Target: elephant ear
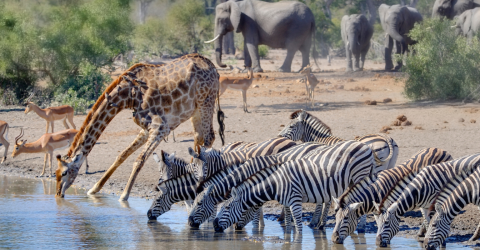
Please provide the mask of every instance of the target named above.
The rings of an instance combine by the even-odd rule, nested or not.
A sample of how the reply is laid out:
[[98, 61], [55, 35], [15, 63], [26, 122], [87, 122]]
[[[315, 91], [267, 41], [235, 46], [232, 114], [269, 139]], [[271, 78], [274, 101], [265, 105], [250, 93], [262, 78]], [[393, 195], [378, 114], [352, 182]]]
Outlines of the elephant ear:
[[230, 20], [232, 24], [234, 27], [235, 32], [237, 33], [241, 32], [240, 26], [241, 16], [241, 11], [237, 3], [233, 1], [228, 1], [228, 2], [230, 6]]

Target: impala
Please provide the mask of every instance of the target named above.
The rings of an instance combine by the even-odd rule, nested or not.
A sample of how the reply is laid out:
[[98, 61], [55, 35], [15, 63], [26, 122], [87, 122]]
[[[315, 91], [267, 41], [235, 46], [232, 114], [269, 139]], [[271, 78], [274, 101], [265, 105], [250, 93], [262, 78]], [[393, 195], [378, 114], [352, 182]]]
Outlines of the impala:
[[65, 105], [60, 106], [56, 107], [51, 107], [43, 109], [31, 102], [30, 101], [33, 96], [33, 93], [26, 101], [25, 106], [26, 104], [25, 114], [27, 114], [32, 111], [33, 111], [39, 116], [47, 121], [46, 128], [46, 133], [48, 133], [49, 125], [51, 125], [52, 134], [54, 131], [54, 121], [63, 119], [63, 124], [67, 130], [69, 127], [66, 121], [67, 118], [73, 129], [77, 129], [73, 122], [74, 110], [71, 106]]
[[248, 109], [247, 108], [247, 100], [246, 93], [248, 89], [251, 85], [253, 81], [253, 69], [249, 67], [247, 69], [247, 77], [221, 77], [219, 78], [220, 86], [219, 95], [221, 95], [225, 92], [227, 88], [229, 89], [242, 91], [243, 103], [244, 111], [245, 113], [249, 113]]
[[1, 160], [0, 164], [2, 164], [6, 159], [8, 151], [9, 145], [8, 138], [9, 124], [3, 121], [0, 121], [0, 143], [5, 147], [4, 156]]
[[[52, 171], [53, 151], [60, 150], [69, 147], [73, 141], [75, 136], [79, 132], [74, 129], [69, 129], [54, 133], [47, 133], [43, 135], [37, 140], [31, 143], [26, 143], [27, 140], [21, 140], [19, 144], [18, 140], [25, 135], [22, 128], [20, 135], [15, 138], [15, 145], [14, 150], [12, 153], [12, 159], [19, 155], [23, 153], [45, 153], [44, 164], [42, 172], [40, 176], [43, 176], [45, 171], [47, 161], [47, 157], [49, 157], [50, 169], [50, 175], [52, 175]], [[86, 162], [86, 174], [88, 174], [88, 162]]]

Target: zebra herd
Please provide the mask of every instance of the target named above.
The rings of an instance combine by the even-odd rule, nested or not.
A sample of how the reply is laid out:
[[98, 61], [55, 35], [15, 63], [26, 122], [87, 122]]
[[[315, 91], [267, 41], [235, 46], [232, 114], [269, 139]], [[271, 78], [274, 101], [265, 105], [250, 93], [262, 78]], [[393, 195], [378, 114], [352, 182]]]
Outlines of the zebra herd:
[[[192, 227], [198, 227], [203, 223], [213, 220], [214, 231], [221, 232], [233, 225], [238, 231], [250, 222], [256, 227], [264, 227], [262, 205], [268, 201], [275, 200], [284, 206], [284, 227], [289, 227], [293, 221], [297, 234], [302, 233], [302, 203], [313, 203], [317, 204], [309, 226], [316, 229], [323, 229], [331, 202], [335, 204], [336, 222], [331, 241], [341, 244], [354, 230], [364, 233], [367, 213], [373, 213], [378, 227], [376, 242], [378, 246], [387, 246], [399, 230], [399, 219], [408, 211], [420, 209], [425, 218], [417, 236], [424, 237], [424, 248], [434, 249], [444, 244], [454, 217], [469, 203], [480, 205], [480, 167], [480, 153], [455, 159], [446, 151], [436, 148], [423, 149], [402, 164], [395, 166], [398, 155], [398, 146], [392, 138], [385, 134], [373, 134], [346, 141], [332, 135], [330, 128], [319, 119], [300, 109], [290, 115], [291, 123], [281, 131], [278, 137], [258, 143], [233, 142], [219, 150], [202, 148], [198, 155], [190, 147], [191, 163], [162, 151], [161, 156], [153, 155], [159, 165], [161, 177], [157, 186], [157, 194], [147, 214], [150, 221], [169, 211], [174, 203], [185, 201], [189, 213], [188, 224]], [[480, 224], [471, 239], [480, 238]]]

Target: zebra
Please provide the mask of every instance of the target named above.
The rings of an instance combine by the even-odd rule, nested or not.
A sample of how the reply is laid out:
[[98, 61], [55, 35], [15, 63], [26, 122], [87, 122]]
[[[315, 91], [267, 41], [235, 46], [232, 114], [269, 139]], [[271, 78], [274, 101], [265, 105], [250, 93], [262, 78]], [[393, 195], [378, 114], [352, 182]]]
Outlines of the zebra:
[[197, 180], [194, 173], [188, 173], [172, 179], [164, 180], [158, 187], [158, 192], [150, 208], [147, 213], [148, 220], [156, 220], [158, 216], [162, 215], [170, 210], [172, 205], [177, 202], [191, 200], [195, 199], [196, 194], [195, 189], [197, 184]]
[[[215, 211], [214, 206], [224, 201], [226, 198], [225, 196], [228, 190], [242, 182], [249, 177], [260, 170], [273, 164], [277, 164], [292, 160], [301, 158], [315, 152], [314, 150], [318, 149], [324, 146], [323, 144], [313, 143], [304, 143], [291, 148], [275, 155], [262, 156], [251, 158], [242, 164], [235, 164], [222, 169], [199, 184], [197, 190], [197, 196], [194, 201], [188, 220], [191, 227], [197, 227], [211, 216]], [[236, 228], [237, 230], [243, 227], [237, 224]], [[259, 214], [263, 219], [263, 214], [260, 210]]]
[[[457, 178], [440, 192], [435, 202], [434, 206], [436, 213], [432, 218], [427, 232], [424, 239], [424, 249], [434, 250], [444, 243], [450, 232], [450, 226], [453, 220], [463, 209], [467, 205], [471, 203], [478, 206], [480, 205], [480, 168], [477, 168], [474, 172], [465, 179]], [[476, 241], [480, 236], [480, 224], [479, 224], [473, 235], [468, 241]]]
[[256, 144], [245, 149], [233, 152], [222, 153], [221, 151], [211, 148], [201, 147], [200, 153], [198, 154], [191, 148], [188, 149], [190, 154], [193, 158], [193, 163], [197, 165], [197, 170], [195, 173], [199, 182], [201, 182], [219, 170], [235, 163], [241, 163], [250, 158], [263, 155], [276, 154], [297, 145], [295, 142], [286, 138], [280, 138], [276, 137]]
[[427, 218], [425, 228], [428, 225], [431, 215], [428, 210], [436, 196], [443, 188], [447, 184], [454, 178], [463, 175], [468, 175], [480, 165], [480, 154], [473, 154], [450, 161], [428, 166], [423, 168], [412, 181], [405, 186], [401, 186], [397, 185], [391, 192], [399, 192], [400, 196], [392, 195], [388, 195], [380, 204], [374, 203], [376, 207], [376, 213], [374, 213], [378, 228], [376, 240], [376, 244], [382, 247], [386, 247], [399, 230], [399, 224], [400, 216], [404, 216], [405, 212], [420, 208], [425, 218]]
[[[357, 226], [359, 217], [360, 221], [359, 227], [365, 228], [366, 219], [365, 215], [375, 211], [374, 201], [379, 202], [390, 193], [390, 191], [397, 185], [403, 186], [415, 177], [422, 168], [426, 166], [452, 160], [451, 154], [441, 149], [435, 148], [427, 148], [421, 150], [408, 160], [392, 169], [385, 170], [377, 174], [377, 177], [374, 179], [367, 177], [344, 194], [338, 199], [332, 198], [335, 204], [336, 222], [332, 235], [332, 243], [342, 244], [345, 238], [349, 236]], [[424, 233], [424, 228], [420, 230]]]
[[[343, 139], [333, 136], [330, 128], [318, 118], [303, 110], [297, 110], [290, 115], [290, 124], [283, 129], [278, 135], [295, 141], [310, 142], [319, 142], [328, 145], [332, 145], [344, 141]], [[392, 138], [384, 134], [372, 134], [356, 138], [357, 141], [362, 142], [369, 146], [373, 151], [376, 158], [377, 166], [376, 171], [394, 168], [398, 157], [398, 146]], [[329, 209], [331, 204], [327, 203], [323, 206], [318, 204], [316, 208], [309, 226], [316, 229], [321, 229], [324, 227]]]
[[[250, 177], [239, 185], [231, 189], [231, 198], [225, 202], [213, 223], [215, 231], [221, 232], [239, 220], [242, 215], [253, 206], [262, 204], [270, 200], [277, 200], [281, 204], [289, 207], [293, 216], [297, 234], [302, 232], [302, 202], [321, 203], [330, 200], [332, 196], [337, 197], [348, 188], [374, 173], [375, 162], [372, 150], [364, 144], [356, 141], [345, 141], [345, 142], [330, 146], [326, 146], [303, 158], [290, 161], [263, 169]], [[290, 220], [285, 220], [287, 227]]]
[[[165, 181], [168, 180], [175, 179], [181, 176], [186, 175], [190, 173], [195, 177], [194, 173], [195, 173], [193, 164], [188, 163], [181, 158], [175, 157], [175, 153], [170, 155], [162, 150], [161, 153], [162, 159], [160, 159], [156, 153], [153, 153], [154, 160], [159, 164], [159, 169], [160, 175], [159, 182], [156, 187], [156, 191], [160, 191], [160, 188]], [[246, 143], [242, 141], [237, 141], [224, 146], [219, 151], [223, 153], [233, 152], [237, 150], [243, 150], [253, 145], [253, 143]], [[182, 199], [185, 203], [188, 212], [190, 210], [193, 199]], [[174, 184], [170, 184], [171, 187]]]

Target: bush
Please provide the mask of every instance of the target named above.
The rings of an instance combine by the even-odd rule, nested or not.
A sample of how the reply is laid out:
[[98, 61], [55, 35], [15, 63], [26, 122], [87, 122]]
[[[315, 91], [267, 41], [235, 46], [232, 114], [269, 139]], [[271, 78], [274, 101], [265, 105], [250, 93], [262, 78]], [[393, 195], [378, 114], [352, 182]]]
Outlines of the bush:
[[259, 45], [258, 48], [258, 53], [260, 58], [266, 58], [268, 55], [269, 50], [268, 46], [264, 45]]
[[68, 105], [74, 108], [75, 114], [86, 114], [89, 107], [90, 106], [94, 104], [96, 102], [93, 100], [85, 100], [87, 99], [77, 97], [77, 95], [76, 91], [72, 89], [67, 89], [69, 90], [65, 93], [60, 93], [56, 95], [54, 101], [51, 106]]
[[480, 66], [480, 45], [477, 39], [468, 43], [465, 38], [455, 36], [455, 30], [450, 27], [454, 24], [450, 21], [442, 21], [434, 19], [430, 20], [426, 19], [422, 24], [416, 24], [414, 29], [410, 31], [410, 36], [419, 43], [413, 46], [415, 53], [406, 57], [406, 65], [403, 70], [409, 75], [405, 86], [404, 93], [407, 97], [415, 100], [426, 99], [436, 99], [436, 100], [472, 98], [471, 93], [475, 92], [479, 86], [480, 72], [479, 70]]
[[110, 75], [101, 72], [101, 70], [94, 67], [93, 65], [83, 64], [79, 71], [79, 75], [72, 76], [70, 77], [55, 89], [55, 96], [66, 92], [70, 89], [74, 90], [77, 96], [79, 96], [83, 99], [90, 100], [97, 100], [102, 93], [106, 86], [105, 84], [111, 83], [111, 79]]

